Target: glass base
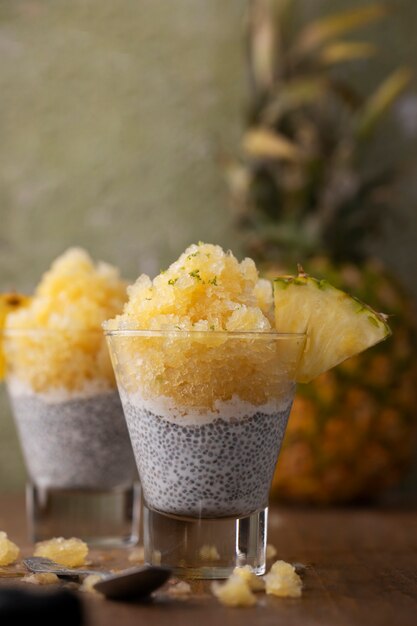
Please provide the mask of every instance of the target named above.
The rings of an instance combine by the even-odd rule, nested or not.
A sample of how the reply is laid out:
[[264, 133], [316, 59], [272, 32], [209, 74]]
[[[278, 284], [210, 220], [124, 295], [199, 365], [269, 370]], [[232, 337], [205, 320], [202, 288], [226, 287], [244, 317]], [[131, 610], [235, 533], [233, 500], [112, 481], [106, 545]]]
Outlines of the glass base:
[[66, 538], [75, 537], [82, 539], [92, 546], [113, 548], [134, 545], [138, 542], [141, 498], [141, 489], [139, 483], [110, 490], [70, 489], [38, 487], [32, 483], [28, 483], [26, 489], [26, 502], [30, 539], [35, 542], [61, 536]]
[[229, 518], [207, 519], [187, 518], [169, 515], [153, 510], [144, 505], [144, 533], [145, 561], [150, 564], [161, 565], [171, 568], [176, 576], [197, 579], [220, 579], [227, 578], [236, 566], [249, 565], [257, 575], [265, 574], [267, 519], [267, 507], [248, 516], [240, 518]]

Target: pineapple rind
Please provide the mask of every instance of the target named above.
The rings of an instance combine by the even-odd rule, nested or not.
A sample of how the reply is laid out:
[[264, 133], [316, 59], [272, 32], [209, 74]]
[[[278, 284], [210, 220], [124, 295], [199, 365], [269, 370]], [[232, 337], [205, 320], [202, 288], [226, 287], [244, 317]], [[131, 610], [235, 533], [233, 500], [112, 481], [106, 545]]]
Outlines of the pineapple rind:
[[338, 289], [325, 280], [318, 280], [304, 274], [296, 277], [285, 276], [274, 279], [274, 286], [276, 330], [280, 332], [307, 332], [308, 337], [305, 350], [300, 362], [297, 374], [297, 382], [309, 382], [321, 374], [350, 357], [363, 351], [388, 337], [392, 333], [383, 316], [361, 301]]

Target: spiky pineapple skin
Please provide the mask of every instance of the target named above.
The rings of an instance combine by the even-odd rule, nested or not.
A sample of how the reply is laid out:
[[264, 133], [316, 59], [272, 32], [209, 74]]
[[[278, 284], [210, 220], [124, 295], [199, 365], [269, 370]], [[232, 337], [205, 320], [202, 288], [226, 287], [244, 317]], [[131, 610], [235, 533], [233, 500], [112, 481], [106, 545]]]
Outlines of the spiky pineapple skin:
[[[350, 292], [376, 309], [391, 315], [389, 322], [393, 332], [390, 339], [345, 362], [306, 385], [299, 385], [271, 490], [271, 498], [293, 502], [322, 504], [343, 503], [373, 498], [385, 489], [399, 483], [410, 465], [417, 441], [417, 366], [412, 355], [417, 345], [416, 318], [412, 303], [396, 279], [390, 276], [379, 262], [369, 261], [360, 266], [348, 265], [335, 266], [325, 259], [313, 259], [304, 267], [308, 273], [326, 279], [337, 287]], [[270, 278], [278, 268], [269, 268], [266, 273]]]

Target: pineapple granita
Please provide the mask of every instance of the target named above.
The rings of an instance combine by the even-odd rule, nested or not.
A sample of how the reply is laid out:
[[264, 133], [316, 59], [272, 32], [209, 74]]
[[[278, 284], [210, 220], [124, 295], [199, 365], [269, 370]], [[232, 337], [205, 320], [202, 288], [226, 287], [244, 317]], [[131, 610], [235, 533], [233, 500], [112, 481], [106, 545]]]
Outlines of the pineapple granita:
[[0, 566], [5, 566], [14, 563], [17, 559], [19, 555], [20, 551], [17, 545], [12, 542], [4, 531], [0, 531]]
[[[163, 331], [194, 331], [195, 335], [187, 335], [185, 341], [173, 334], [172, 339], [156, 336], [145, 342], [140, 338], [127, 340], [123, 356], [132, 365], [124, 371], [123, 384], [128, 392], [140, 391], [143, 400], [169, 399], [173, 411], [183, 406], [188, 416], [192, 407], [216, 413], [219, 402], [230, 402], [235, 395], [240, 402], [245, 401], [257, 406], [267, 403], [273, 388], [275, 396], [277, 381], [282, 370], [278, 365], [277, 352], [266, 342], [252, 342], [249, 350], [247, 341], [238, 340], [230, 341], [231, 335], [223, 334], [243, 331], [263, 332], [272, 330], [274, 315], [272, 287], [269, 281], [259, 279], [254, 262], [248, 258], [239, 263], [233, 254], [224, 252], [220, 246], [202, 244], [190, 246], [171, 266], [152, 281], [143, 274], [132, 287], [128, 287], [129, 299], [122, 314], [106, 324], [106, 329], [145, 329]], [[210, 335], [198, 335], [197, 331], [210, 331]]]
[[[196, 516], [244, 515], [266, 506], [269, 487], [291, 404], [294, 385], [291, 376], [304, 343], [303, 334], [279, 343], [272, 331], [274, 317], [272, 284], [259, 278], [255, 264], [248, 258], [239, 263], [231, 252], [224, 252], [219, 245], [201, 244], [190, 246], [171, 266], [152, 281], [144, 275], [128, 289], [129, 299], [122, 314], [105, 324], [111, 346], [116, 342], [114, 364], [147, 504], [161, 511]], [[111, 330], [126, 330], [113, 339]], [[134, 333], [128, 329], [142, 329]]]
[[230, 606], [253, 606], [256, 602], [256, 598], [252, 591], [259, 592], [264, 591], [269, 595], [274, 595], [283, 598], [297, 598], [302, 596], [302, 581], [292, 564], [279, 560], [272, 565], [270, 571], [262, 578], [257, 577], [249, 566], [235, 568], [232, 574], [223, 584], [213, 583], [211, 588], [213, 593], [223, 605]]
[[80, 539], [74, 537], [66, 539], [62, 537], [54, 537], [54, 538], [37, 543], [35, 547], [34, 556], [43, 557], [50, 559], [61, 565], [68, 567], [78, 567], [85, 564], [88, 553], [88, 547], [86, 543]]
[[6, 319], [3, 345], [6, 363], [6, 381], [29, 474], [35, 485], [45, 487], [111, 487], [131, 483], [134, 472], [134, 462], [127, 430], [101, 325], [104, 319], [121, 311], [127, 296], [126, 285], [114, 267], [104, 263], [95, 264], [83, 249], [73, 248], [64, 253], [43, 276], [33, 296], [27, 304], [8, 314]]
[[9, 314], [6, 319], [5, 330], [16, 333], [11, 341], [6, 341], [7, 360], [10, 364], [11, 375], [36, 392], [48, 392], [52, 389], [70, 393], [84, 389], [88, 394], [88, 387], [107, 389], [115, 386], [112, 370], [101, 331], [101, 324], [107, 317], [120, 311], [126, 299], [126, 283], [121, 280], [116, 269], [105, 263], [94, 264], [86, 252], [73, 247], [56, 260], [49, 271], [45, 273], [29, 305]]
[[221, 584], [214, 582], [211, 587], [213, 593], [223, 605], [231, 607], [250, 607], [256, 605], [256, 597], [252, 591], [247, 581], [242, 577], [234, 573], [228, 579], [225, 583]]
[[270, 571], [264, 576], [265, 584], [265, 590], [267, 594], [272, 594], [281, 597], [300, 597], [302, 594], [302, 581], [300, 577], [296, 572], [294, 566], [282, 560], [277, 560], [271, 567]]

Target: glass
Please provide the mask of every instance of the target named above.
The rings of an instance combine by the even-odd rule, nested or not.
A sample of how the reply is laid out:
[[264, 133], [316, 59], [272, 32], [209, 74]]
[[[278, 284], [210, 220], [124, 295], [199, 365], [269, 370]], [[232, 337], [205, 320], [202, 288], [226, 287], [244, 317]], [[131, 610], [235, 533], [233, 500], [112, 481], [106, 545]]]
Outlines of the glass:
[[140, 490], [134, 458], [119, 396], [113, 377], [107, 372], [111, 365], [103, 335], [100, 331], [10, 330], [3, 333], [6, 362], [6, 384], [28, 475], [26, 494], [28, 523], [32, 541], [38, 541], [57, 536], [78, 536], [93, 545], [115, 547], [121, 545], [132, 545], [137, 542], [140, 505]]
[[139, 472], [144, 498], [144, 536], [145, 558], [148, 563], [172, 567], [176, 575], [198, 578], [225, 578], [238, 565], [250, 565], [257, 574], [265, 573], [268, 494], [294, 395], [296, 368], [305, 343], [305, 336], [300, 334], [287, 335], [270, 332], [250, 332], [107, 330], [106, 335]]

